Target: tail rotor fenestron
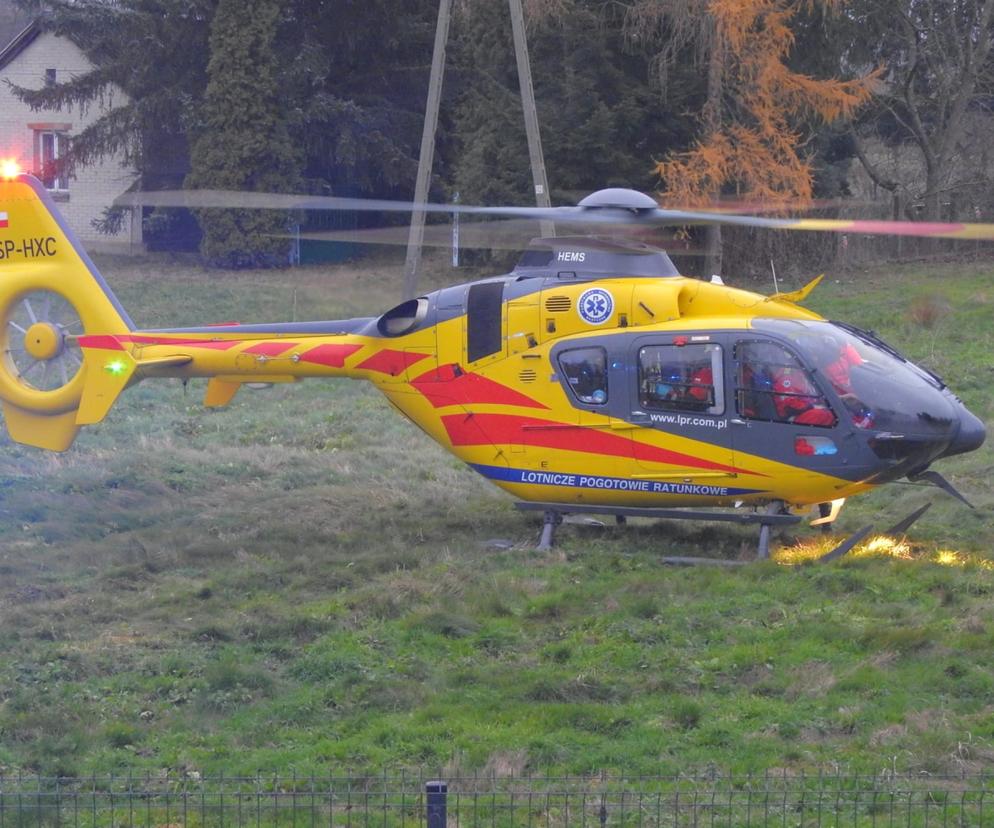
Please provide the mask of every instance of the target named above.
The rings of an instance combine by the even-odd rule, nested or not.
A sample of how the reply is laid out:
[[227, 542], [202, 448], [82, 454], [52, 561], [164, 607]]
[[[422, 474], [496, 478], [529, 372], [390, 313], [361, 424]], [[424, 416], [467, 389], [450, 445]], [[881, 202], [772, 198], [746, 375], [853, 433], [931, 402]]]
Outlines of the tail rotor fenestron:
[[52, 392], [67, 386], [79, 373], [84, 360], [76, 339], [83, 331], [82, 319], [75, 306], [61, 295], [49, 290], [36, 290], [16, 299], [8, 309], [0, 336], [0, 370], [6, 374], [8, 380], [35, 391]]

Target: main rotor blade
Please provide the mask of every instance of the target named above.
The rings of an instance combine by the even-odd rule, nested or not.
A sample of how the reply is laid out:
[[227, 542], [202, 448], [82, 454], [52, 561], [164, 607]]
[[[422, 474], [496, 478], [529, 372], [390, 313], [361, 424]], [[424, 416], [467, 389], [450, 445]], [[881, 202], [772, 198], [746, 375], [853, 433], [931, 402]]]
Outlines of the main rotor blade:
[[[459, 231], [459, 248], [464, 249], [521, 250], [532, 239], [540, 235], [540, 228], [537, 222], [520, 219], [510, 219], [499, 221], [469, 221], [461, 223]], [[323, 230], [288, 234], [281, 237], [312, 241], [405, 246], [409, 240], [409, 228], [405, 226]], [[672, 254], [687, 255], [699, 255], [702, 251], [690, 246], [686, 239], [676, 237], [673, 232], [660, 227], [607, 227], [592, 228], [598, 235], [637, 241], [663, 248]], [[451, 224], [432, 224], [425, 227], [423, 244], [428, 247], [450, 248], [453, 243]]]
[[658, 226], [719, 225], [751, 227], [781, 230], [981, 240], [994, 240], [994, 223], [954, 223], [853, 219], [773, 218], [732, 213], [645, 207], [631, 208], [612, 206], [572, 207], [498, 207], [433, 204], [333, 196], [317, 196], [220, 190], [172, 190], [124, 193], [115, 200], [115, 206], [182, 207], [196, 209], [214, 208], [388, 212], [421, 212], [438, 214], [491, 216], [501, 218], [516, 218], [572, 224]]
[[127, 207], [145, 206], [160, 207], [178, 207], [194, 209], [221, 208], [295, 210], [320, 210], [366, 212], [415, 212], [473, 215], [486, 215], [498, 217], [516, 217], [537, 220], [559, 216], [561, 211], [575, 211], [581, 208], [493, 207], [481, 207], [461, 205], [447, 205], [337, 196], [318, 196], [221, 190], [172, 190], [168, 191], [149, 191], [124, 193], [114, 201], [114, 206]]

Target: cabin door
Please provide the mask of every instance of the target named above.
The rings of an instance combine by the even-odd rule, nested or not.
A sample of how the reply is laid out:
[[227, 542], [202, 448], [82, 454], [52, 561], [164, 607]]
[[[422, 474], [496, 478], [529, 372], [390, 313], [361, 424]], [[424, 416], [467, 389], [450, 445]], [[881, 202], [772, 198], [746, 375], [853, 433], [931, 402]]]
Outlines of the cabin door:
[[732, 439], [729, 419], [733, 416], [727, 383], [728, 342], [723, 334], [686, 332], [678, 334], [642, 335], [633, 338], [628, 352], [629, 398], [630, 410], [627, 419], [631, 425], [632, 453], [643, 477], [669, 486], [694, 485], [721, 488], [729, 486], [736, 476]]

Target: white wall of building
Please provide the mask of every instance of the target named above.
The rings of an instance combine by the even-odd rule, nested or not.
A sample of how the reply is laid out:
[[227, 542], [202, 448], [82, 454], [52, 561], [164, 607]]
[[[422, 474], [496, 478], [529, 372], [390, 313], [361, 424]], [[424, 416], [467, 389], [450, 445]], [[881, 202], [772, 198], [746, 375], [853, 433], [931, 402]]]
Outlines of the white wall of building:
[[[91, 69], [90, 61], [76, 45], [66, 38], [47, 32], [41, 32], [0, 68], [0, 158], [15, 158], [23, 170], [41, 175], [42, 133], [49, 131], [75, 135], [109, 109], [123, 100], [123, 93], [118, 91], [80, 111], [78, 107], [60, 110], [33, 110], [13, 95], [6, 82], [29, 88], [42, 88], [46, 81], [46, 72], [55, 69], [55, 82], [62, 82]], [[69, 224], [88, 249], [124, 253], [142, 252], [140, 220], [134, 222], [128, 214], [119, 233], [113, 237], [99, 233], [91, 224], [135, 180], [135, 172], [124, 165], [120, 158], [106, 158], [99, 162], [77, 169], [75, 175], [64, 182], [65, 189], [54, 189], [52, 193]]]

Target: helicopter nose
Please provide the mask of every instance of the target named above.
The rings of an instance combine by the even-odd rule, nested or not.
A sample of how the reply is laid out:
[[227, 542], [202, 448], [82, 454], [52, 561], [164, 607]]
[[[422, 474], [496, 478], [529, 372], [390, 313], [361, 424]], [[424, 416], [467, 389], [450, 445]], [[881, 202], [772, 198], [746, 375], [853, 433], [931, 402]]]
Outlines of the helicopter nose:
[[959, 409], [959, 428], [957, 434], [943, 453], [943, 457], [969, 452], [978, 448], [984, 443], [986, 436], [986, 427], [980, 419], [960, 404]]

